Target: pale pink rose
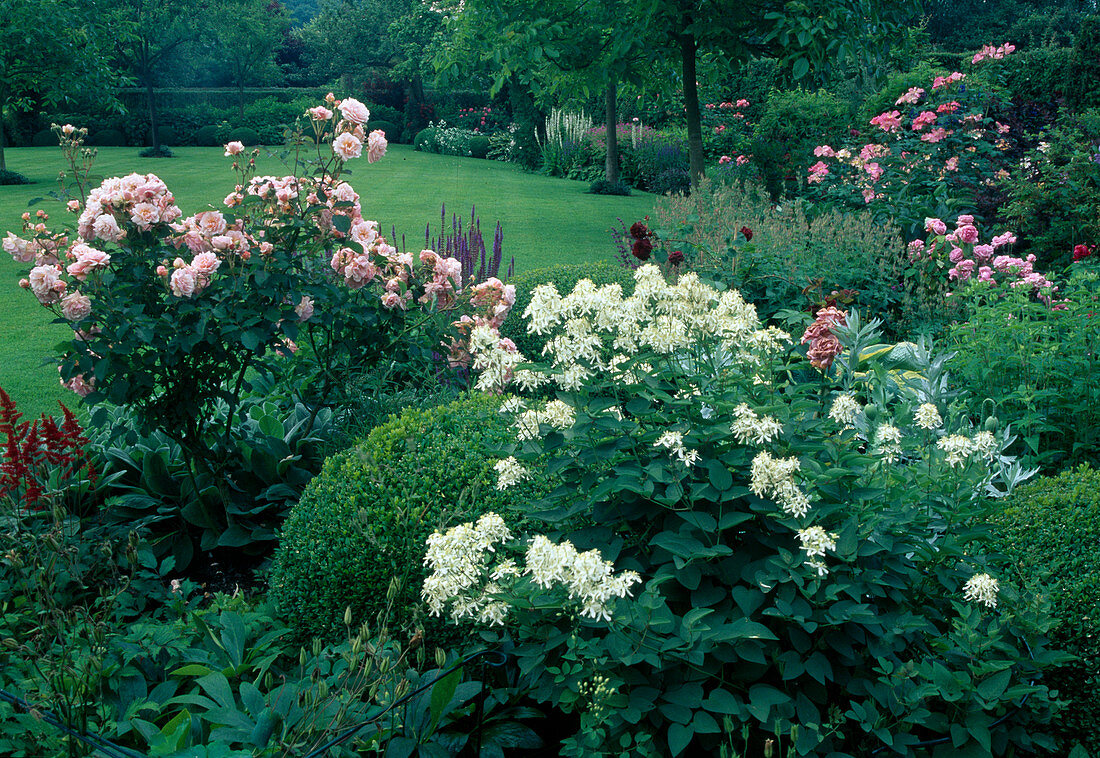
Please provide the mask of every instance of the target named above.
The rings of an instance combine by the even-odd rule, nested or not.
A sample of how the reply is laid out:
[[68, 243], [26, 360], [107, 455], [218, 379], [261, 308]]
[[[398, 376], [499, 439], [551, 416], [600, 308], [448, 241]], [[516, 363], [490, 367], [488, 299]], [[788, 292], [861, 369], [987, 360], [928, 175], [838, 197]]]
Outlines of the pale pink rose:
[[125, 232], [121, 230], [113, 215], [107, 213], [96, 218], [92, 226], [93, 234], [93, 238], [109, 242], [117, 242], [125, 237]]
[[925, 229], [929, 232], [938, 235], [942, 235], [946, 234], [947, 228], [945, 223], [941, 220], [937, 218], [925, 218]]
[[48, 304], [55, 302], [59, 299], [56, 285], [65, 283], [58, 280], [61, 272], [58, 266], [36, 266], [29, 272], [28, 279], [30, 288], [41, 303]]
[[80, 202], [74, 199], [67, 202], [66, 206], [69, 211], [74, 213], [80, 211]]
[[91, 300], [86, 296], [78, 292], [73, 292], [64, 296], [61, 301], [62, 314], [67, 320], [75, 322], [85, 318], [91, 313]]
[[24, 289], [29, 289], [30, 283], [27, 278], [21, 278], [18, 283], [18, 286]]
[[976, 259], [980, 261], [988, 261], [992, 256], [995, 248], [990, 244], [985, 244], [983, 245], [975, 245], [973, 249], [973, 253]]
[[951, 156], [945, 163], [945, 170], [950, 171], [958, 171], [958, 166], [959, 158], [956, 156]]
[[222, 234], [226, 231], [227, 225], [224, 217], [220, 212], [214, 211], [208, 211], [197, 214], [194, 218], [195, 225], [202, 233], [208, 237], [212, 237]]
[[962, 261], [964, 257], [963, 249], [954, 246], [949, 254], [949, 260], [953, 263], [958, 263]]
[[69, 265], [67, 269], [69, 275], [80, 281], [84, 281], [89, 271], [105, 269], [110, 262], [111, 256], [106, 253], [82, 244], [73, 245], [72, 252], [76, 257], [75, 262]]
[[960, 241], [967, 244], [974, 244], [978, 239], [979, 236], [977, 228], [971, 224], [964, 224], [957, 229], [956, 234]]
[[75, 127], [71, 124], [64, 124], [61, 129], [64, 136], [71, 136], [75, 130]]
[[732, 162], [732, 158], [727, 155], [722, 155], [718, 161], [719, 165], [724, 165]]
[[170, 281], [170, 286], [174, 295], [178, 297], [185, 297], [189, 298], [194, 294], [196, 286], [196, 274], [194, 270], [187, 266], [174, 269]]
[[865, 203], [871, 203], [875, 198], [875, 193], [873, 189], [866, 189], [862, 191], [862, 196]]
[[734, 162], [736, 166], [741, 166], [746, 164], [749, 160], [747, 156], [741, 154], [736, 157]]
[[147, 202], [143, 202], [133, 206], [131, 210], [131, 221], [141, 230], [146, 231], [150, 229], [153, 224], [157, 223], [160, 219], [160, 212], [157, 206]]
[[215, 250], [224, 251], [230, 248], [233, 243], [233, 238], [228, 235], [216, 235], [210, 239], [210, 244]]
[[382, 130], [375, 130], [370, 133], [368, 140], [368, 151], [367, 158], [369, 163], [373, 163], [378, 161], [385, 155], [388, 145], [385, 134]]
[[235, 207], [241, 204], [243, 197], [239, 192], [233, 192], [226, 196], [223, 204], [228, 207]]
[[362, 150], [362, 145], [361, 141], [351, 134], [345, 132], [334, 139], [332, 145], [334, 153], [340, 157], [344, 162], [361, 156]]
[[209, 252], [204, 252], [194, 256], [190, 266], [197, 274], [204, 275], [209, 275], [216, 271], [221, 265], [221, 261], [216, 254]]
[[366, 123], [369, 117], [369, 111], [365, 105], [359, 101], [353, 98], [347, 98], [339, 103], [338, 107], [344, 119], [355, 124], [361, 125]]
[[298, 321], [301, 322], [307, 321], [314, 313], [314, 302], [309, 296], [303, 296], [297, 306], [295, 306], [295, 312], [298, 317]]
[[13, 232], [8, 232], [8, 236], [4, 238], [2, 244], [3, 250], [11, 255], [16, 262], [28, 263], [35, 258], [35, 254], [29, 242], [18, 237]]
[[334, 112], [323, 106], [317, 106], [307, 110], [307, 112], [311, 119], [315, 121], [328, 121], [332, 116]]
[[225, 145], [225, 157], [230, 157], [235, 156], [243, 152], [245, 148], [242, 142], [238, 141], [231, 141]]
[[83, 375], [77, 375], [67, 382], [62, 379], [61, 384], [62, 386], [72, 391], [81, 397], [85, 397], [94, 390], [94, 380], [86, 380]]
[[400, 307], [404, 308], [404, 302], [405, 302], [401, 296], [395, 292], [387, 292], [381, 296], [381, 298], [383, 307], [391, 310]]
[[832, 147], [828, 145], [820, 145], [815, 147], [813, 153], [817, 157], [835, 157], [836, 153]]
[[168, 276], [168, 269], [163, 265], [158, 265], [155, 270], [156, 275], [160, 277], [164, 277]]
[[1010, 232], [1007, 232], [1001, 235], [998, 235], [992, 238], [991, 243], [995, 249], [1007, 244], [1014, 244], [1016, 241], [1016, 235]]
[[974, 216], [969, 214], [963, 214], [959, 215], [956, 221], [957, 226], [960, 226], [968, 224], [973, 225], [975, 222]]

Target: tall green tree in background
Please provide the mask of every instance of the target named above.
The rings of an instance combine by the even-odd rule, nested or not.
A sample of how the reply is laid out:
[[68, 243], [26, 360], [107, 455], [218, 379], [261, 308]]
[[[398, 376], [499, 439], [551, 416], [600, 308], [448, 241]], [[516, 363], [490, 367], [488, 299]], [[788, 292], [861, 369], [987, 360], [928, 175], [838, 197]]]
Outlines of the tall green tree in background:
[[290, 26], [290, 18], [284, 7], [276, 0], [216, 0], [211, 9], [212, 28], [216, 37], [218, 57], [227, 67], [238, 93], [239, 114], [243, 119], [245, 103], [244, 87], [257, 83], [261, 83], [279, 75], [279, 70], [275, 63], [275, 54]]
[[170, 67], [173, 55], [186, 43], [200, 38], [205, 33], [207, 7], [188, 0], [108, 0], [112, 35], [116, 40], [116, 54], [120, 66], [130, 72], [145, 90], [153, 147], [157, 152], [161, 149], [158, 116], [154, 90], [160, 79]]
[[565, 0], [548, 4], [532, 0], [468, 0], [455, 7], [436, 61], [443, 81], [452, 82], [467, 74], [471, 66], [488, 66], [493, 82], [493, 94], [507, 85], [527, 87], [539, 101], [566, 102], [603, 94], [607, 149], [605, 175], [609, 181], [617, 181], [619, 172], [616, 133], [618, 88], [622, 82], [636, 80], [652, 49], [646, 43], [646, 24], [631, 0]]
[[93, 3], [80, 0], [0, 0], [0, 170], [6, 170], [5, 148], [7, 141], [3, 116], [5, 112], [23, 110], [47, 104], [61, 104], [87, 98], [88, 93], [102, 93], [102, 99], [111, 99], [113, 74], [100, 41], [107, 36], [97, 25], [103, 23]]

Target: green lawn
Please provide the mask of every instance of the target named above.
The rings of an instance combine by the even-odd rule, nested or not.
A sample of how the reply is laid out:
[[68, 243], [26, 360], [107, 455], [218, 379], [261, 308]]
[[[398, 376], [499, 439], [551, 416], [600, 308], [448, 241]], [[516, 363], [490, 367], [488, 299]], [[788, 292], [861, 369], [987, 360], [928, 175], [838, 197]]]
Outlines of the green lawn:
[[[490, 246], [493, 226], [500, 220], [504, 233], [504, 265], [514, 255], [517, 272], [554, 264], [607, 258], [614, 253], [609, 233], [618, 216], [630, 223], [651, 212], [655, 196], [643, 193], [628, 197], [586, 195], [584, 183], [524, 173], [514, 166], [498, 162], [418, 153], [408, 146], [393, 145], [384, 160], [370, 166], [365, 160], [353, 162], [351, 181], [360, 194], [365, 217], [379, 221], [384, 231], [396, 226], [399, 235], [404, 234], [410, 249], [419, 249], [427, 223], [437, 232], [442, 204], [465, 221], [475, 205]], [[49, 323], [52, 317], [29, 294], [17, 288], [17, 280], [27, 268], [4, 255], [0, 263], [0, 381], [27, 417], [57, 410], [57, 399], [73, 405], [77, 397], [59, 387], [55, 366], [46, 363], [55, 344], [66, 338], [67, 328]], [[235, 184], [229, 161], [220, 148], [173, 148], [176, 157], [169, 159], [139, 159], [137, 148], [100, 148], [95, 172], [103, 176], [153, 172], [165, 181], [185, 213], [192, 213], [212, 203], [218, 206]], [[18, 232], [29, 201], [55, 189], [57, 174], [63, 167], [59, 148], [10, 148], [5, 151], [8, 167], [34, 180], [34, 185], [0, 187], [0, 238], [9, 230]], [[257, 161], [261, 173], [287, 174], [278, 158], [264, 155]], [[38, 206], [50, 213], [53, 221], [69, 220], [62, 206], [48, 198]]]

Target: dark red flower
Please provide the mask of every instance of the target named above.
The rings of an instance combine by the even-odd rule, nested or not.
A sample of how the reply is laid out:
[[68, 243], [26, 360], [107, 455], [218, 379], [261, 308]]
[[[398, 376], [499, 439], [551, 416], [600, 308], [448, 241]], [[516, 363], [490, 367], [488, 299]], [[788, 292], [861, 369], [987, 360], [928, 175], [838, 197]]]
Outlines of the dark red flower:
[[646, 225], [640, 221], [634, 223], [630, 228], [630, 233], [633, 238], [637, 240], [648, 238], [650, 233]]
[[1092, 252], [1091, 248], [1083, 244], [1077, 244], [1073, 250], [1073, 261], [1078, 262], [1081, 260], [1090, 256]]
[[632, 247], [632, 252], [635, 257], [642, 261], [645, 261], [649, 259], [652, 251], [652, 243], [646, 238], [636, 239]]
[[668, 264], [674, 266], [678, 266], [684, 262], [684, 255], [682, 251], [678, 250], [672, 250], [668, 256]]
[[746, 241], [750, 241], [753, 237], [753, 231], [748, 226], [743, 226], [740, 230]]

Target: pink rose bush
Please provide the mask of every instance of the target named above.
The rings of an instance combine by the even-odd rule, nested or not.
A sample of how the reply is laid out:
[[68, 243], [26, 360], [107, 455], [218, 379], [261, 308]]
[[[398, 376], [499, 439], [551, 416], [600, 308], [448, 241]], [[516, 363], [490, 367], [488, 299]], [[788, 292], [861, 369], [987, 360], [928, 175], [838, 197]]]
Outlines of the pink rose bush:
[[[278, 176], [255, 176], [255, 155], [234, 141], [224, 146], [239, 181], [221, 205], [184, 217], [166, 183], [151, 173], [108, 178], [95, 187], [78, 186], [76, 230], [53, 231], [47, 213], [25, 214], [22, 231], [3, 238], [3, 250], [31, 268], [20, 284], [75, 330], [70, 349], [61, 359], [61, 382], [86, 394], [92, 403], [106, 400], [133, 408], [144, 421], [188, 445], [199, 446], [205, 419], [216, 400], [238, 397], [249, 371], [273, 371], [277, 361], [286, 364], [278, 371], [307, 402], [327, 405], [353, 374], [369, 370], [378, 360], [399, 368], [437, 355], [462, 354], [467, 320], [496, 330], [514, 302], [514, 290], [495, 279], [482, 283], [464, 281], [461, 261], [425, 249], [416, 255], [399, 251], [363, 213], [360, 196], [343, 177], [345, 164], [364, 154], [371, 163], [384, 157], [387, 145], [381, 130], [365, 133], [370, 112], [358, 100], [333, 98], [307, 112], [317, 154], [310, 174]], [[87, 177], [92, 156], [83, 146], [84, 130], [56, 130], [75, 177]], [[303, 341], [311, 349], [294, 351]]]
[[985, 114], [979, 89], [966, 87], [967, 74], [955, 72], [935, 77], [923, 86], [913, 86], [900, 95], [892, 107], [869, 119], [870, 130], [862, 130], [845, 145], [820, 145], [813, 152], [818, 159], [805, 175], [809, 198], [817, 202], [850, 207], [868, 206], [878, 217], [898, 219], [914, 235], [924, 214], [917, 208], [933, 208], [942, 203], [974, 207], [977, 189], [992, 182], [1005, 147], [1001, 126]]

